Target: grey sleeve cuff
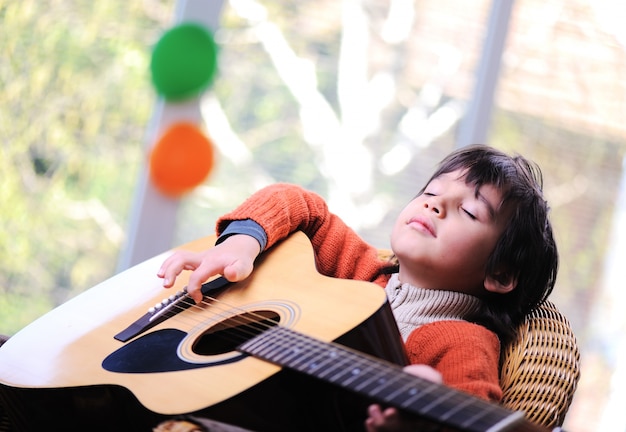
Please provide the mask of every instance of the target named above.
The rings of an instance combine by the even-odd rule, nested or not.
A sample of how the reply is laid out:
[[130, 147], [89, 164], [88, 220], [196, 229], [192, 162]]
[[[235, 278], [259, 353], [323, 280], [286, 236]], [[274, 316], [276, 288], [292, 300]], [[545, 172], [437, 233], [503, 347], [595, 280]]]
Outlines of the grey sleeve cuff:
[[248, 235], [256, 239], [259, 243], [261, 248], [261, 252], [264, 251], [267, 244], [267, 236], [263, 228], [256, 222], [250, 219], [246, 219], [244, 220], [236, 220], [229, 223], [225, 230], [221, 233], [216, 242], [216, 245], [222, 242], [231, 235], [240, 234]]

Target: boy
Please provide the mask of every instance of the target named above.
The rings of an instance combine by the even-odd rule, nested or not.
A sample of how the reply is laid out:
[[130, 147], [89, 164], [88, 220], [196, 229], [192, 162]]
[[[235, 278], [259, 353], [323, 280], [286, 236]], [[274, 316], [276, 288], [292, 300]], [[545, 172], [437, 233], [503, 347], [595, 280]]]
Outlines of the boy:
[[[256, 255], [299, 229], [311, 239], [319, 272], [329, 276], [370, 281], [378, 284], [385, 289], [403, 338], [410, 363], [422, 367], [420, 374], [430, 374], [447, 385], [496, 403], [503, 396], [499, 384], [499, 344], [510, 339], [526, 314], [547, 298], [554, 286], [558, 265], [558, 255], [548, 215], [548, 205], [543, 197], [541, 172], [535, 165], [520, 156], [512, 157], [487, 146], [471, 146], [457, 150], [444, 159], [427, 184], [399, 214], [391, 234], [391, 248], [399, 265], [395, 266], [378, 258], [376, 248], [366, 243], [338, 217], [330, 212], [320, 196], [293, 185], [276, 184], [256, 192], [238, 208], [217, 221], [217, 231], [219, 236], [216, 247], [202, 253], [178, 252], [166, 260], [158, 273], [165, 287], [172, 286], [177, 275], [184, 270], [194, 270], [188, 282], [188, 292], [197, 302], [201, 301], [200, 284], [210, 276], [221, 274], [231, 281], [239, 281], [251, 274]], [[399, 420], [394, 409], [382, 410], [375, 405], [369, 408], [368, 430], [377, 430]]]

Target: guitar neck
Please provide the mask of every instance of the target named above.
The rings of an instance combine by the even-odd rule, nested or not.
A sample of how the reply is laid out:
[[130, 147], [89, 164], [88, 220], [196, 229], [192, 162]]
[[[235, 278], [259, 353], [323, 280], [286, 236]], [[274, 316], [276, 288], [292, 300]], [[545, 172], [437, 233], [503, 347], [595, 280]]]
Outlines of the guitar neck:
[[239, 351], [305, 374], [364, 396], [376, 402], [395, 407], [431, 421], [464, 431], [477, 432], [517, 431], [522, 432], [537, 432], [545, 430], [525, 421], [523, 413], [509, 411], [496, 404], [488, 402], [445, 386], [405, 373], [399, 366], [353, 350], [338, 344], [324, 342], [278, 325], [249, 340], [238, 347]]

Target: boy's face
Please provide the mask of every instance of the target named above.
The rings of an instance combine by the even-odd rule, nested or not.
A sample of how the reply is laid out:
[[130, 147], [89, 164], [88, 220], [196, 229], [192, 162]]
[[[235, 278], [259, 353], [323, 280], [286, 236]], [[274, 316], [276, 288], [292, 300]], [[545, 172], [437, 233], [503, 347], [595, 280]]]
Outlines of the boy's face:
[[502, 205], [502, 193], [492, 185], [483, 185], [479, 190], [477, 196], [474, 184], [466, 184], [462, 171], [455, 171], [440, 176], [429, 183], [423, 193], [410, 202], [400, 213], [393, 228], [391, 236], [391, 246], [400, 263], [400, 281], [424, 288], [450, 290], [478, 295], [483, 292], [483, 287], [487, 260], [504, 230], [510, 214]]

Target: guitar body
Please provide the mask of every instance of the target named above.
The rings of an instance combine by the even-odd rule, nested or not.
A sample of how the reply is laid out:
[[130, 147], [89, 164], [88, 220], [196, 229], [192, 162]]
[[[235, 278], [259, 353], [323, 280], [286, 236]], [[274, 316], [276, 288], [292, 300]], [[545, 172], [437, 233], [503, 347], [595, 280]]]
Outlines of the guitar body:
[[[184, 310], [124, 342], [114, 338], [153, 306], [185, 286], [188, 275], [182, 275], [172, 291], [164, 290], [155, 274], [167, 254], [158, 256], [121, 273], [90, 289], [38, 319], [7, 341], [0, 350], [0, 399], [15, 430], [150, 430], [163, 419], [189, 414], [220, 420], [255, 430], [342, 430], [362, 427], [365, 402], [355, 396], [303, 375], [239, 352], [223, 338], [243, 319], [268, 320], [326, 342], [334, 341], [397, 363], [404, 362], [403, 347], [383, 289], [368, 282], [340, 280], [323, 276], [316, 272], [312, 247], [304, 234], [296, 233], [264, 255], [249, 279], [223, 288], [211, 300]], [[214, 244], [215, 237], [208, 237], [184, 246], [188, 250], [203, 250]]]

